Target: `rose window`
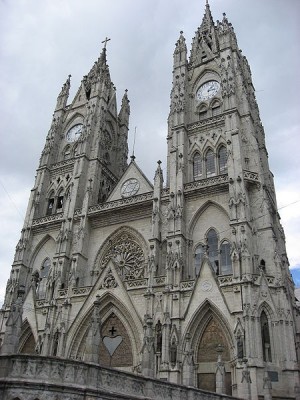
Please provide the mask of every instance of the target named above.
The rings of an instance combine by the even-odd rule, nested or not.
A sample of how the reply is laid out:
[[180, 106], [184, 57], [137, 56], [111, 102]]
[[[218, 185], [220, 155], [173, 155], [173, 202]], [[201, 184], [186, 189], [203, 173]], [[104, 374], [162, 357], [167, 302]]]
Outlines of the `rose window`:
[[134, 241], [132, 237], [127, 234], [124, 234], [118, 238], [111, 245], [104, 255], [101, 262], [101, 268], [104, 268], [111, 259], [120, 275], [124, 280], [129, 280], [136, 279], [144, 277], [144, 265], [145, 261], [144, 254], [139, 244]]

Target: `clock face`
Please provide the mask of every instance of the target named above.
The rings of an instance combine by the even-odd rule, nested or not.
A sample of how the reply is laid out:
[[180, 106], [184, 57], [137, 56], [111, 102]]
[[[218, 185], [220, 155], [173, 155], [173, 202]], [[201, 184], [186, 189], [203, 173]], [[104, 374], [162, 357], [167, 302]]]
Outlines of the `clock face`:
[[82, 132], [82, 128], [83, 126], [82, 124], [78, 124], [76, 125], [75, 125], [71, 128], [69, 130], [66, 135], [66, 139], [68, 142], [72, 142], [77, 141]]
[[129, 197], [135, 195], [138, 191], [140, 186], [138, 180], [134, 178], [131, 178], [124, 182], [124, 183], [121, 188], [121, 196], [124, 197]]
[[200, 87], [197, 92], [196, 95], [197, 100], [205, 101], [215, 96], [218, 92], [220, 88], [220, 83], [216, 81], [209, 81], [200, 86]]

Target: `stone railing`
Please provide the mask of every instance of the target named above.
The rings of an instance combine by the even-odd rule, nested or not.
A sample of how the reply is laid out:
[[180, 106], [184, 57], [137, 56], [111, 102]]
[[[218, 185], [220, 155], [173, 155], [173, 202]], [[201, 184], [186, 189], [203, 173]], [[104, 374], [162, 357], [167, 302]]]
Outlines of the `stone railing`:
[[94, 213], [105, 210], [109, 210], [129, 205], [134, 204], [140, 203], [149, 200], [151, 200], [153, 196], [153, 192], [150, 192], [146, 193], [134, 196], [128, 198], [124, 198], [113, 201], [103, 203], [93, 206], [89, 208], [89, 214]]
[[196, 189], [209, 187], [221, 184], [228, 183], [228, 175], [226, 174], [221, 174], [223, 175], [218, 175], [213, 177], [201, 179], [196, 181], [190, 182], [185, 184], [184, 187], [185, 192], [188, 192]]
[[32, 223], [33, 226], [38, 225], [45, 224], [57, 221], [62, 220], [63, 216], [63, 213], [59, 213], [55, 214], [46, 216], [43, 217], [38, 219], [34, 219]]
[[206, 400], [216, 400], [235, 399], [232, 397], [204, 391], [194, 388], [170, 383], [108, 368], [101, 367], [97, 365], [73, 360], [60, 358], [17, 354], [19, 355], [0, 355], [0, 399], [9, 400], [17, 398], [21, 400], [42, 399], [52, 400], [57, 399], [80, 400], [90, 399], [133, 400], [178, 400], [183, 399]]
[[259, 178], [258, 173], [245, 170], [243, 172], [243, 176], [245, 180], [253, 183], [259, 184], [260, 182], [259, 183]]

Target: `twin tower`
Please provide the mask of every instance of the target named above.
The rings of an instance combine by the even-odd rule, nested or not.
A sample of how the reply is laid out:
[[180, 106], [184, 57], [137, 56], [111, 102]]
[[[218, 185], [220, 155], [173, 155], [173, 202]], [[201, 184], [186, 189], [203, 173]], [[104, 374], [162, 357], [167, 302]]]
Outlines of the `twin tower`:
[[65, 83], [58, 97], [52, 122], [40, 160], [20, 239], [17, 245], [4, 303], [0, 313], [1, 354], [39, 354], [31, 363], [59, 358], [62, 369], [71, 360], [113, 368], [170, 382], [250, 399], [297, 399], [299, 366], [298, 362], [299, 322], [285, 245], [285, 238], [278, 214], [272, 174], [269, 169], [264, 130], [260, 118], [248, 61], [239, 49], [233, 27], [224, 14], [222, 21], [214, 22], [207, 3], [203, 19], [194, 36], [189, 58], [182, 31], [175, 46], [168, 132], [167, 176], [164, 177], [158, 161], [153, 183], [149, 181], [132, 157], [128, 165], [129, 100], [126, 91], [118, 112], [116, 98], [116, 90], [111, 80], [105, 47], [90, 71], [84, 78], [72, 102], [68, 104], [70, 77]]

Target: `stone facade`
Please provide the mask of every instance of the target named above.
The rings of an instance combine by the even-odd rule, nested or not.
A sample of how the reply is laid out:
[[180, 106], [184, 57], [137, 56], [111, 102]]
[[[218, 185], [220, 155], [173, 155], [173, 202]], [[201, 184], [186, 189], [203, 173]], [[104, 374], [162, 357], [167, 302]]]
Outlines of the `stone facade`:
[[[74, 100], [67, 106], [70, 83], [70, 76], [59, 94], [52, 122], [41, 157], [23, 228], [16, 252], [1, 314], [1, 355], [37, 353], [44, 358], [22, 358], [34, 368], [44, 359], [65, 369], [76, 360], [76, 368], [87, 370], [87, 362], [139, 375], [139, 382], [146, 382], [141, 376], [249, 399], [299, 399], [298, 354], [299, 321], [286, 251], [284, 234], [278, 214], [272, 174], [269, 169], [263, 130], [248, 62], [239, 49], [234, 31], [225, 14], [222, 21], [215, 24], [207, 3], [202, 22], [194, 37], [189, 59], [183, 33], [179, 36], [174, 53], [173, 80], [167, 138], [168, 142], [167, 173], [165, 185], [159, 160], [152, 185], [132, 157], [129, 166], [127, 140], [130, 110], [127, 91], [117, 112], [116, 90], [111, 81], [105, 48], [89, 73], [83, 79]], [[81, 398], [70, 392], [69, 399]]]

